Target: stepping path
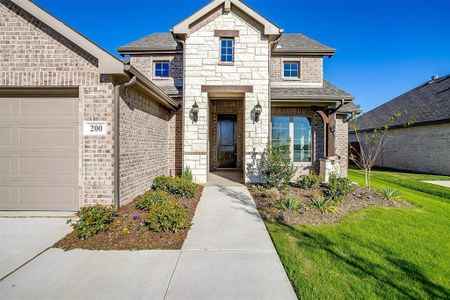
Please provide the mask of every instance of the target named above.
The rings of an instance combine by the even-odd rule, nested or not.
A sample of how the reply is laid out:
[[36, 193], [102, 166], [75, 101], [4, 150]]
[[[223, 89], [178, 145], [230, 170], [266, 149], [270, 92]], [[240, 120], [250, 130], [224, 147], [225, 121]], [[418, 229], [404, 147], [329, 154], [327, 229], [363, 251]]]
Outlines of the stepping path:
[[205, 188], [194, 218], [192, 227], [182, 249], [166, 294], [165, 299], [297, 299], [268, 233], [251, 196], [245, 186], [234, 184], [211, 184]]

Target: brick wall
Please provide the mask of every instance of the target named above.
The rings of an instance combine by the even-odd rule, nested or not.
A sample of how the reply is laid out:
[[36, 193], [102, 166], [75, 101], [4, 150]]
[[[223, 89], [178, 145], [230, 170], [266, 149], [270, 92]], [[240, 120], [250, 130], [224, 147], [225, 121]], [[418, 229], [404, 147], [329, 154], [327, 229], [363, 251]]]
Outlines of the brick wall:
[[[377, 162], [377, 166], [415, 172], [445, 175], [450, 175], [450, 123], [437, 124], [424, 126], [419, 126], [388, 130], [391, 137], [385, 146]], [[355, 141], [354, 137], [350, 136], [350, 140]]]
[[[97, 70], [97, 60], [74, 44], [9, 1], [5, 0], [0, 0], [0, 86], [27, 87], [46, 87], [79, 86], [79, 92], [80, 147], [79, 158], [80, 206], [95, 203], [111, 204], [113, 197], [113, 135], [112, 131], [113, 101], [113, 86], [109, 77], [100, 75]], [[107, 135], [103, 137], [83, 137], [83, 120], [107, 121], [108, 130]]]
[[344, 121], [347, 116], [341, 115], [337, 115], [336, 123], [335, 138], [336, 155], [339, 157], [339, 161], [341, 173], [341, 177], [347, 177], [348, 173], [348, 123]]
[[[321, 85], [323, 81], [323, 57], [312, 57], [308, 56], [298, 57], [286, 57], [275, 55], [271, 57], [271, 74], [270, 78], [272, 86], [289, 85], [320, 84]], [[283, 61], [298, 61], [300, 65], [300, 78], [295, 80], [289, 79], [290, 80], [283, 79]]]
[[120, 197], [122, 204], [132, 200], [137, 196], [150, 189], [152, 181], [156, 176], [161, 175], [168, 174], [169, 170], [168, 161], [168, 157], [174, 157], [174, 148], [170, 145], [169, 130], [171, 114], [168, 110], [157, 103], [139, 94], [131, 88], [128, 88], [121, 93], [120, 112]]
[[[182, 54], [164, 55], [152, 54], [154, 55], [132, 55], [129, 62], [141, 72], [152, 80], [156, 84], [160, 86], [174, 86], [181, 87], [183, 84], [183, 61]], [[169, 78], [162, 79], [154, 77], [154, 69], [153, 71], [155, 61], [170, 61], [169, 68]]]
[[170, 114], [169, 120], [168, 139], [168, 153], [171, 153], [168, 156], [168, 163], [169, 173], [172, 175], [180, 175], [182, 171], [182, 156], [183, 158], [182, 149], [182, 117], [183, 111], [181, 109], [176, 112]]

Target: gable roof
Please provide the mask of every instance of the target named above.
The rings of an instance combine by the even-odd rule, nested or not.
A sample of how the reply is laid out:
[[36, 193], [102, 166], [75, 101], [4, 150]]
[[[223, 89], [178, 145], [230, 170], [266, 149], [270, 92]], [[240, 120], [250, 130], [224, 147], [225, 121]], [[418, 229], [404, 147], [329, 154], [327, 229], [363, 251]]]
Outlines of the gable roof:
[[144, 51], [152, 52], [153, 51], [158, 52], [165, 51], [169, 52], [180, 51], [182, 50], [180, 46], [176, 41], [173, 36], [169, 31], [164, 33], [154, 33], [139, 39], [128, 44], [120, 47], [117, 50], [120, 54], [125, 53], [127, 54], [135, 52]]
[[218, 7], [223, 5], [226, 10], [230, 10], [233, 5], [247, 14], [259, 23], [264, 26], [264, 34], [269, 35], [278, 35], [282, 33], [281, 29], [240, 0], [214, 0], [208, 4], [198, 11], [186, 19], [174, 26], [172, 30], [173, 34], [188, 35], [190, 32], [190, 25], [197, 21]]
[[323, 100], [336, 101], [345, 100], [350, 101], [354, 99], [354, 97], [348, 93], [340, 89], [328, 82], [329, 81], [323, 80], [323, 87], [288, 87], [290, 86], [282, 87], [271, 87], [271, 100]]
[[336, 49], [329, 47], [314, 40], [302, 34], [296, 33], [289, 33], [291, 34], [284, 33], [280, 38], [276, 46], [273, 51], [274, 53], [279, 54], [293, 53], [294, 54], [316, 54], [332, 56], [335, 53]]
[[399, 118], [394, 126], [404, 124], [409, 121], [413, 121], [413, 125], [445, 121], [450, 123], [450, 75], [433, 80], [428, 81], [417, 87], [370, 111], [362, 115], [355, 120], [356, 127], [361, 130], [379, 128], [383, 126], [387, 123], [389, 117], [395, 112], [407, 112], [403, 116]]
[[117, 58], [69, 26], [34, 3], [28, 0], [10, 0], [15, 4], [66, 38], [78, 46], [98, 59], [98, 64], [99, 72], [103, 74], [119, 74], [123, 73], [123, 63]]

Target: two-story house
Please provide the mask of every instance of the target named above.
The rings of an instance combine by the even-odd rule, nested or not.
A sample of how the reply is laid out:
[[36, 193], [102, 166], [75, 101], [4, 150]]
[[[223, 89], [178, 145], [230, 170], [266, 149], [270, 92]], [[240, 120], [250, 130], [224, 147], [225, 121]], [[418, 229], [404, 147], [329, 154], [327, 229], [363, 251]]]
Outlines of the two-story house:
[[347, 114], [356, 108], [352, 103], [353, 97], [323, 79], [323, 59], [334, 55], [335, 50], [301, 34], [288, 34], [240, 0], [215, 0], [165, 33], [155, 33], [118, 48], [120, 55], [129, 56], [129, 63], [148, 77], [171, 96], [182, 103], [178, 124], [179, 137], [177, 150], [178, 160], [177, 169], [190, 167], [197, 182], [206, 183], [209, 171], [233, 169], [243, 172], [247, 182], [258, 181], [256, 165], [269, 140], [290, 144], [292, 160], [300, 173], [334, 171], [338, 171], [344, 177], [347, 173], [347, 137], [348, 127], [345, 121]]
[[118, 49], [119, 53], [127, 57], [124, 62], [108, 52], [30, 0], [0, 0], [0, 210], [76, 210], [80, 207], [97, 203], [120, 205], [129, 202], [150, 188], [153, 178], [163, 174], [179, 174], [183, 168], [190, 168], [198, 183], [206, 183], [211, 170], [236, 170], [248, 182], [259, 181], [258, 162], [270, 139], [290, 144], [293, 161], [300, 173], [315, 172], [324, 175], [336, 170], [345, 176], [347, 171], [347, 133], [346, 114], [353, 109], [351, 96], [323, 79], [323, 58], [333, 56], [335, 50], [300, 34], [286, 34], [279, 28], [239, 0], [216, 0], [172, 28], [171, 32], [153, 34]]

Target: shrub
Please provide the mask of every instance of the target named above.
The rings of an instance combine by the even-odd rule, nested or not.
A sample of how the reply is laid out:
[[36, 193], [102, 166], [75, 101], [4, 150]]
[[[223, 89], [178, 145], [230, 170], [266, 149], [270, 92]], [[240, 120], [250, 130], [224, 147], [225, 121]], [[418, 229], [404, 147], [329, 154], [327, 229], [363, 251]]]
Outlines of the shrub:
[[150, 205], [148, 209], [149, 213], [145, 220], [145, 224], [149, 229], [157, 232], [166, 231], [171, 230], [169, 231], [175, 232], [184, 226], [186, 216], [186, 212], [184, 208], [176, 201], [171, 199], [167, 201], [161, 202], [157, 202]]
[[77, 221], [69, 220], [66, 223], [70, 224], [76, 233], [79, 239], [84, 240], [98, 233], [107, 229], [109, 224], [112, 223], [116, 215], [116, 211], [114, 207], [99, 205], [94, 205], [96, 206], [84, 207], [75, 213], [79, 218]]
[[193, 178], [193, 175], [191, 169], [188, 167], [186, 167], [185, 170], [184, 169], [181, 175], [181, 178], [187, 181], [192, 182]]
[[189, 198], [193, 198], [197, 190], [197, 189], [195, 184], [184, 179], [178, 177], [164, 176], [159, 176], [154, 179], [152, 187], [153, 189], [161, 191], [166, 191], [171, 194], [179, 196], [183, 196]]
[[317, 175], [313, 174], [309, 174], [307, 175], [299, 176], [297, 180], [297, 183], [300, 188], [310, 189], [311, 188], [316, 188], [320, 186], [320, 177]]
[[283, 145], [278, 142], [274, 145], [268, 145], [262, 156], [259, 168], [261, 175], [262, 179], [266, 182], [269, 187], [274, 187], [280, 189], [282, 189], [289, 185], [295, 171], [293, 164], [290, 157], [290, 152], [289, 145]]
[[267, 193], [267, 189], [264, 186], [260, 185], [252, 185], [250, 188], [252, 192], [253, 193], [257, 196], [262, 197], [269, 197]]
[[382, 190], [381, 191], [382, 197], [387, 200], [391, 201], [396, 200], [398, 200], [400, 196], [400, 192], [398, 190], [394, 189], [384, 189]]
[[144, 193], [136, 205], [136, 208], [142, 210], [148, 211], [151, 205], [160, 202], [168, 201], [169, 199], [169, 195], [164, 191], [152, 191]]
[[330, 178], [328, 185], [327, 183], [327, 188], [325, 193], [327, 197], [334, 201], [340, 201], [343, 197], [352, 192], [353, 188], [352, 184], [350, 180], [346, 178], [338, 178], [334, 175], [333, 174]]
[[273, 187], [267, 190], [266, 191], [267, 196], [272, 199], [277, 201], [281, 199], [282, 198], [282, 194], [278, 189]]
[[296, 211], [302, 208], [302, 204], [299, 200], [294, 198], [292, 195], [289, 195], [284, 198], [281, 203], [281, 207], [285, 210], [291, 210]]
[[323, 214], [327, 214], [330, 212], [337, 214], [337, 210], [335, 206], [331, 201], [326, 199], [326, 198], [323, 194], [319, 192], [316, 192], [311, 194], [311, 196], [312, 206], [318, 208], [321, 213]]

